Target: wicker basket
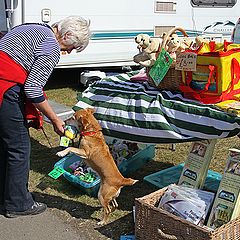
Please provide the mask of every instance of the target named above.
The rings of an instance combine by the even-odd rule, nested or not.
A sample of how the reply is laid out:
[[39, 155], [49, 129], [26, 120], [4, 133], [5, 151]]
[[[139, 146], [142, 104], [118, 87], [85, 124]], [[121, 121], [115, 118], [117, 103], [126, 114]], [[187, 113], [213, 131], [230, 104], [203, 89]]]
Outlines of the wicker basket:
[[[149, 74], [150, 68], [147, 68], [146, 73], [147, 71], [148, 78], [150, 85], [155, 87], [161, 90], [179, 91], [179, 87], [182, 82], [182, 72], [178, 70], [175, 70], [175, 69], [174, 65], [172, 68], [171, 66], [167, 73], [162, 80], [157, 86]], [[176, 32], [176, 31], [180, 31], [183, 35], [187, 37], [188, 36], [184, 29], [180, 27], [174, 27], [176, 28], [172, 28], [165, 36], [161, 46], [160, 49], [164, 48], [166, 51], [166, 45], [167, 47], [168, 40], [172, 34]]]
[[166, 75], [165, 75], [163, 79], [158, 86], [154, 83], [153, 79], [150, 77], [149, 72], [150, 69], [147, 68], [147, 71], [148, 81], [150, 85], [157, 88], [161, 90], [177, 91], [181, 91], [179, 89], [179, 87], [182, 82], [182, 72], [171, 67], [168, 71]]
[[202, 227], [195, 225], [168, 212], [164, 210], [157, 207], [160, 198], [163, 194], [167, 188], [164, 188], [143, 197], [135, 200], [135, 210], [136, 214], [135, 227], [135, 234], [137, 240], [164, 240], [168, 239], [173, 240], [240, 240], [240, 218], [235, 219], [215, 230], [212, 230], [206, 227]]

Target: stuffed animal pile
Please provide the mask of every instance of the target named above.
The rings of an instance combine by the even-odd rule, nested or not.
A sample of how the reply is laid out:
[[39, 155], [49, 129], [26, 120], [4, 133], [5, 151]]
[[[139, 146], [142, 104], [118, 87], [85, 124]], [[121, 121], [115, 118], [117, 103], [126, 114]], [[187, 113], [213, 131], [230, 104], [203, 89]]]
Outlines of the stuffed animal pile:
[[[151, 37], [146, 34], [139, 34], [135, 37], [135, 41], [137, 44], [137, 48], [140, 52], [133, 57], [134, 62], [138, 63], [144, 67], [149, 67], [153, 66], [162, 48], [164, 48], [170, 55], [173, 60], [172, 66], [175, 66], [177, 53], [183, 52], [187, 49], [195, 49], [201, 46], [203, 42], [207, 42], [209, 41], [199, 36], [195, 38], [195, 43], [191, 38], [190, 39], [184, 29], [180, 27], [176, 27], [172, 29], [167, 33], [163, 33], [160, 37]], [[177, 31], [181, 31], [184, 37], [178, 37]]]

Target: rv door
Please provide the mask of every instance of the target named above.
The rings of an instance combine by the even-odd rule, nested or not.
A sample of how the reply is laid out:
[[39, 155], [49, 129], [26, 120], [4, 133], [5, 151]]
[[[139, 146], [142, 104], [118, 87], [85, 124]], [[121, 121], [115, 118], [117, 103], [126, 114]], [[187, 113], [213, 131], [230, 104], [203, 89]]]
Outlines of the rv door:
[[0, 1], [0, 39], [2, 35], [7, 32], [7, 22], [6, 7], [5, 1]]

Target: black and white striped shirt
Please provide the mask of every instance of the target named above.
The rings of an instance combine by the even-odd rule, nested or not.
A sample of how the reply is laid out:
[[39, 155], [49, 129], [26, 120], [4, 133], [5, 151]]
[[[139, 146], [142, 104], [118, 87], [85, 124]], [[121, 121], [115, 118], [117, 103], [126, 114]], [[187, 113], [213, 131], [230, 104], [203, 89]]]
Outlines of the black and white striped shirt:
[[24, 90], [26, 95], [31, 101], [36, 103], [41, 102], [45, 99], [43, 95], [43, 88], [57, 63], [58, 63], [60, 56], [60, 47], [57, 41], [53, 32], [49, 26], [44, 24], [24, 24], [15, 27], [4, 36], [0, 41], [0, 50], [6, 53], [14, 60], [18, 63], [25, 69], [29, 72], [27, 79], [24, 85]]

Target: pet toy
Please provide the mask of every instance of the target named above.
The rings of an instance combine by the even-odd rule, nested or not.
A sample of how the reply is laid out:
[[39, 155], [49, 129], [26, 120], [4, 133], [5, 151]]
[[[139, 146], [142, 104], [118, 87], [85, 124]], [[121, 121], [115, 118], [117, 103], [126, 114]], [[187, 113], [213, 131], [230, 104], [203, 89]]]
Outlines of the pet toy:
[[78, 132], [76, 127], [70, 125], [66, 125], [65, 128], [64, 135], [70, 139], [72, 140], [76, 137], [77, 133]]
[[64, 130], [64, 136], [61, 136], [60, 141], [60, 146], [64, 147], [68, 147], [71, 139], [73, 141], [74, 138], [76, 138], [78, 131], [76, 127], [69, 125], [65, 125]]
[[160, 43], [161, 45], [162, 39], [160, 38], [150, 38], [149, 41], [149, 45], [133, 57], [133, 61], [137, 63], [138, 63], [144, 67], [148, 67], [153, 66], [156, 60], [156, 56], [159, 51]]

